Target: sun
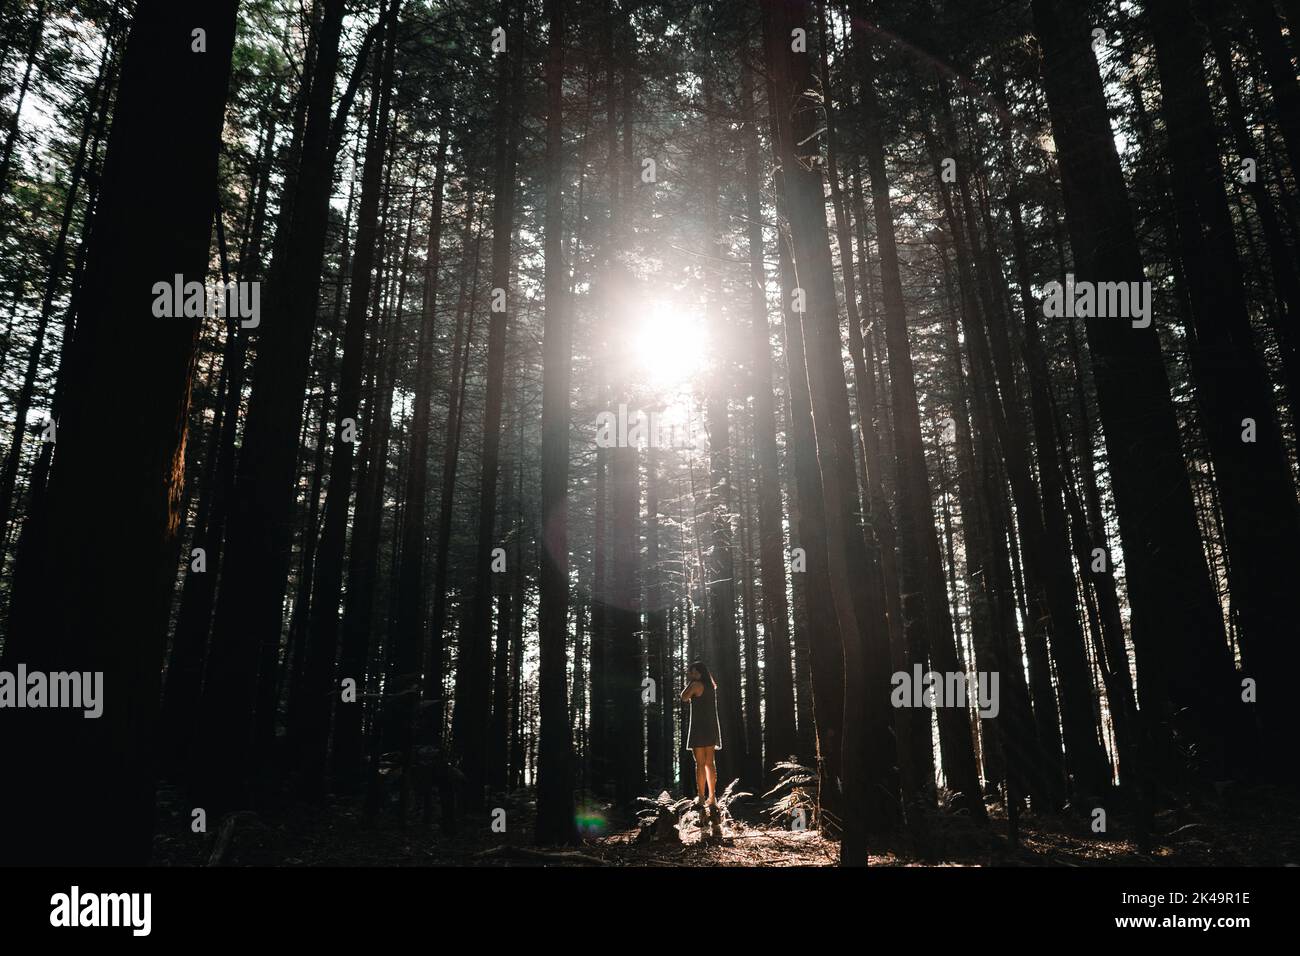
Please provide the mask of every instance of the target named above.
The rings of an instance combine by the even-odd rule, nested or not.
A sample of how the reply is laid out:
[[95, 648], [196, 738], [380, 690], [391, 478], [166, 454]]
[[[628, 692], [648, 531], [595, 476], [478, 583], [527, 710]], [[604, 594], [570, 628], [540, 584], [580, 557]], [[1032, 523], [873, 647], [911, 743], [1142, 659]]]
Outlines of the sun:
[[657, 299], [649, 301], [637, 317], [632, 343], [634, 350], [634, 365], [638, 379], [661, 393], [687, 387], [705, 367], [708, 339], [702, 315], [680, 303]]

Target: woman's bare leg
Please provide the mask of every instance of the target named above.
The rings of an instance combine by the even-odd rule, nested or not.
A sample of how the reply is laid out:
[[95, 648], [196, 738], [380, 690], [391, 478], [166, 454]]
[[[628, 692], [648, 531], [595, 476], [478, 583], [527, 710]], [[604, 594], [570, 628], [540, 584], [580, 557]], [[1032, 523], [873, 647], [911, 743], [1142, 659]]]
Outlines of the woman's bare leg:
[[712, 752], [710, 748], [693, 748], [695, 763], [695, 772], [698, 800], [704, 801], [708, 787], [707, 776], [707, 766]]
[[717, 774], [715, 758], [715, 748], [706, 748], [705, 753], [705, 773], [707, 782], [708, 796], [708, 802], [711, 806], [716, 804], [716, 792]]

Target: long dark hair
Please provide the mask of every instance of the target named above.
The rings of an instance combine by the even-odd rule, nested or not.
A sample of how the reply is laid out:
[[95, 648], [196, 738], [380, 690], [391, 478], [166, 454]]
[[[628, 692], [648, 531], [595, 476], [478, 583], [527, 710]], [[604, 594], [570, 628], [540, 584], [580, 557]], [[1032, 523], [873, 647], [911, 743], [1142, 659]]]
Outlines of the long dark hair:
[[689, 665], [688, 670], [688, 676], [691, 669], [698, 670], [701, 675], [701, 680], [706, 681], [716, 690], [717, 684], [706, 664], [701, 660], [697, 660]]

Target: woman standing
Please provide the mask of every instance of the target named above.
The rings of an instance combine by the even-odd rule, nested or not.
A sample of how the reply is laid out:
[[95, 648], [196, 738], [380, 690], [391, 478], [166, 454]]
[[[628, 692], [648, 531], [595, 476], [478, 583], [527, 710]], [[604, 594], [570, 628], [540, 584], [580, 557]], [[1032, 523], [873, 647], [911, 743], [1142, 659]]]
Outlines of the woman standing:
[[704, 808], [701, 816], [720, 817], [716, 802], [716, 789], [717, 775], [715, 754], [722, 746], [716, 700], [716, 683], [703, 661], [697, 661], [689, 666], [687, 685], [680, 698], [690, 703], [690, 720], [686, 739], [695, 759], [697, 791]]

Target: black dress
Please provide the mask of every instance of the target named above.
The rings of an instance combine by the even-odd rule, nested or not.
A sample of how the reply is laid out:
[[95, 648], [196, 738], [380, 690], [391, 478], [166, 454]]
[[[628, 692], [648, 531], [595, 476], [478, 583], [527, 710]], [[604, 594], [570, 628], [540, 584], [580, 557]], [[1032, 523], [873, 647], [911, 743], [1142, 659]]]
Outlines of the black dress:
[[710, 681], [702, 682], [704, 689], [702, 695], [690, 699], [690, 721], [687, 736], [687, 748], [715, 747], [719, 751], [722, 747], [716, 701], [715, 689]]

